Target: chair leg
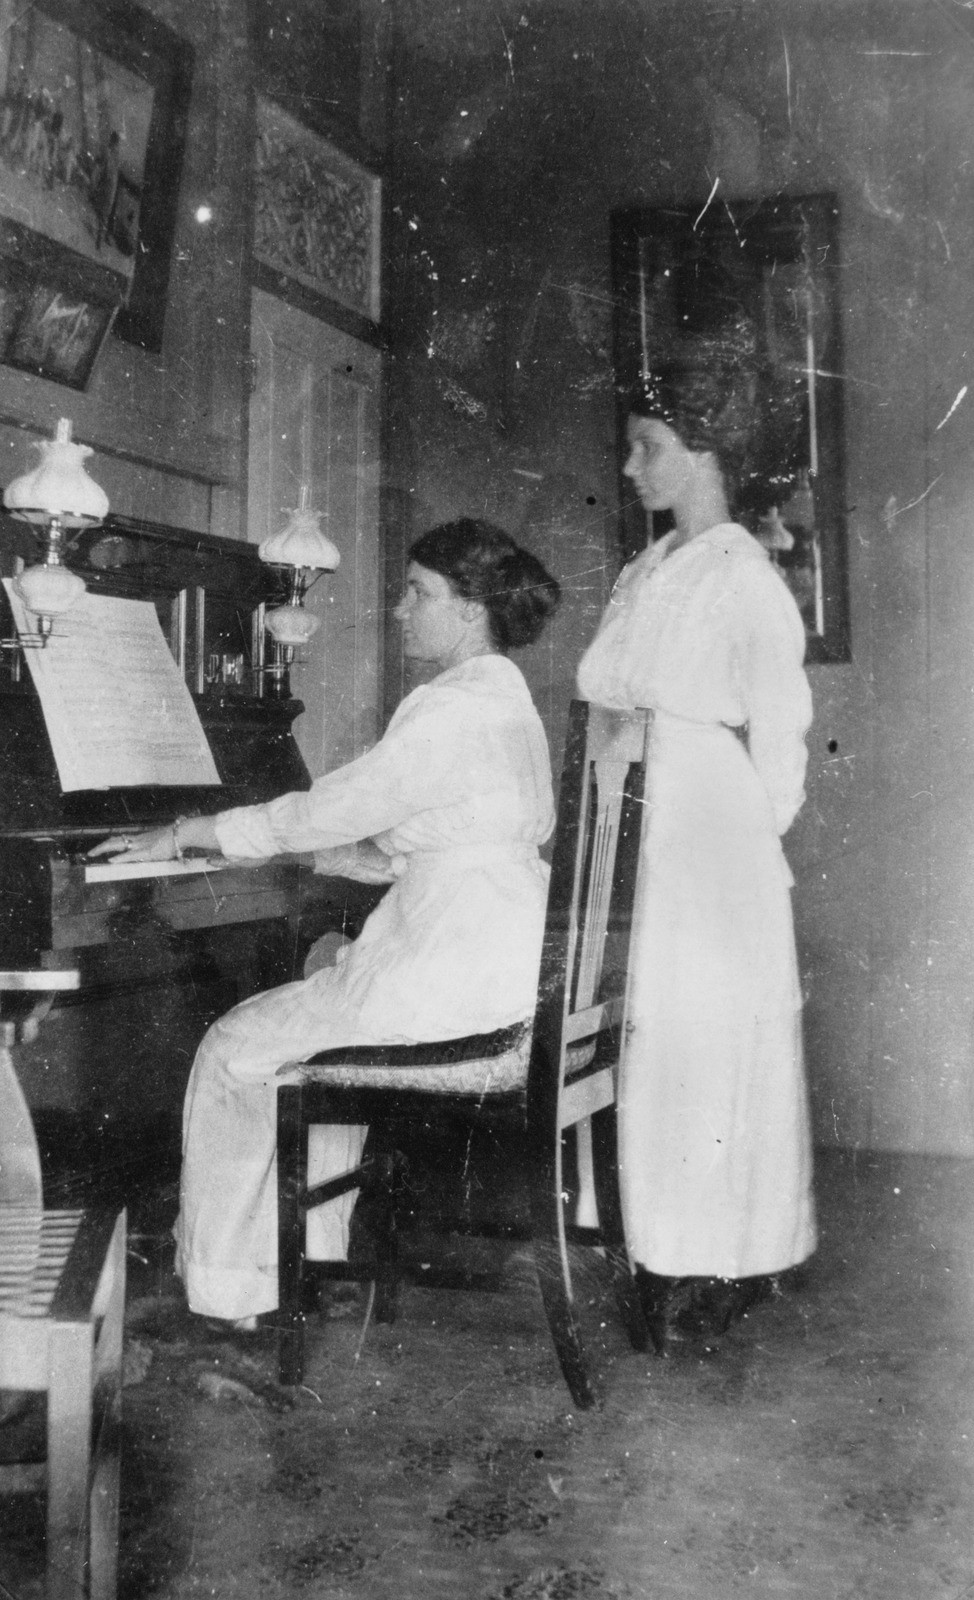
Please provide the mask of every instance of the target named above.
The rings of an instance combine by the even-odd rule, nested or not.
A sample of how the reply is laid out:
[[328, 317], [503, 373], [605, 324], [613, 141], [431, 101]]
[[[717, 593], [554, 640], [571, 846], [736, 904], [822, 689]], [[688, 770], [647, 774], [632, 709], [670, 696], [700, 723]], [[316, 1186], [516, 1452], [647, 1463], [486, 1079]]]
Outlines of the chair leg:
[[610, 1106], [597, 1113], [592, 1120], [593, 1163], [596, 1195], [603, 1242], [612, 1271], [615, 1298], [627, 1335], [634, 1350], [643, 1354], [650, 1347], [651, 1335], [626, 1249], [619, 1187], [616, 1107]]
[[120, 1427], [120, 1405], [114, 1400], [102, 1422], [96, 1453], [96, 1462], [90, 1497], [90, 1600], [115, 1600], [117, 1585], [119, 1531], [120, 1465], [119, 1439]]
[[118, 1563], [123, 1346], [126, 1263], [126, 1219], [124, 1213], [117, 1220], [99, 1288], [98, 1305], [101, 1323], [95, 1346], [95, 1411], [93, 1448], [94, 1466], [89, 1498], [90, 1534], [89, 1600], [116, 1600]]
[[301, 1085], [285, 1085], [278, 1089], [277, 1159], [278, 1163], [279, 1333], [279, 1379], [282, 1385], [293, 1386], [302, 1383], [304, 1372], [303, 1270], [305, 1250], [305, 1216], [301, 1198], [306, 1188], [307, 1156], [306, 1133], [302, 1126]]
[[542, 1235], [536, 1230], [534, 1238], [534, 1258], [545, 1311], [561, 1369], [575, 1405], [580, 1409], [588, 1409], [596, 1404], [597, 1397], [574, 1309], [569, 1270], [563, 1238], [560, 1247], [558, 1241]]
[[86, 1593], [90, 1530], [89, 1513], [94, 1353], [94, 1328], [87, 1322], [55, 1324], [50, 1331], [47, 1444], [47, 1567], [46, 1600], [75, 1600]]
[[399, 1153], [391, 1149], [377, 1149], [375, 1155], [376, 1194], [377, 1198], [376, 1281], [375, 1317], [378, 1322], [393, 1323], [397, 1317], [400, 1274], [399, 1262], [398, 1208], [403, 1186], [403, 1159]]
[[531, 1174], [531, 1204], [533, 1252], [544, 1307], [561, 1369], [575, 1405], [581, 1410], [595, 1406], [597, 1396], [575, 1311], [566, 1242], [560, 1161], [551, 1157], [557, 1141], [551, 1138], [546, 1140], [530, 1139], [528, 1169]]

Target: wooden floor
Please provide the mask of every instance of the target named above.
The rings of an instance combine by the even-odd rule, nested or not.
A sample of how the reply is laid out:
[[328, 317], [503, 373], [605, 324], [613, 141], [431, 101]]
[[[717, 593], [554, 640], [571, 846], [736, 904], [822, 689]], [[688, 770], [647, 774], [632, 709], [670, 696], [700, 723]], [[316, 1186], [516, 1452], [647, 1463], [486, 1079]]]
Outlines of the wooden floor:
[[[300, 1595], [388, 1600], [558, 1600], [602, 1596], [620, 1600], [792, 1596], [808, 1600], [970, 1600], [974, 1587], [974, 1163], [833, 1153], [818, 1160], [822, 1245], [802, 1282], [752, 1312], [717, 1348], [689, 1339], [667, 1363], [632, 1354], [616, 1326], [599, 1267], [579, 1265], [578, 1283], [603, 1377], [606, 1403], [596, 1413], [573, 1412], [556, 1368], [525, 1246], [494, 1247], [479, 1259], [497, 1286], [474, 1293], [408, 1288], [397, 1325], [365, 1328], [365, 1293], [352, 1289], [313, 1330], [307, 1385], [293, 1397], [277, 1389], [271, 1338], [224, 1340], [183, 1311], [162, 1231], [134, 1239], [123, 1475], [122, 1595], [178, 1599]], [[24, 1497], [4, 1509], [0, 1595], [34, 1600], [40, 1506]]]

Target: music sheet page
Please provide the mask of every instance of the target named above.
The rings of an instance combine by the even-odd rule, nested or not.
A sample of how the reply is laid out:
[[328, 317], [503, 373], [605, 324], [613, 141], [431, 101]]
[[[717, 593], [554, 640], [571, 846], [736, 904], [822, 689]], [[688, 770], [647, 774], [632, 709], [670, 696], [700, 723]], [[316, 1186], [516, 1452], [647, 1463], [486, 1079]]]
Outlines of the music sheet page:
[[[70, 610], [57, 617], [46, 647], [23, 650], [39, 696], [63, 791], [158, 785], [218, 785], [220, 781], [194, 702], [167, 644], [153, 603], [85, 593]], [[12, 579], [3, 579], [19, 634], [30, 633], [34, 620], [16, 594]]]

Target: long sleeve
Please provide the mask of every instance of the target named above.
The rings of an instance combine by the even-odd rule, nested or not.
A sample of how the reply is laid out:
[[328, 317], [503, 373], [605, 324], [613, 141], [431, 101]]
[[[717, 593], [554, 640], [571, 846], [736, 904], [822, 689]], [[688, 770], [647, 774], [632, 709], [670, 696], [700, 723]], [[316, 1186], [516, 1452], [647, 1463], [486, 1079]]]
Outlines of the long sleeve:
[[578, 689], [585, 699], [617, 709], [653, 705], [652, 677], [657, 656], [654, 646], [653, 590], [645, 581], [646, 572], [652, 570], [644, 556], [630, 564], [619, 576], [595, 637], [581, 659], [577, 673]]
[[307, 792], [290, 793], [268, 803], [221, 812], [214, 820], [220, 848], [227, 856], [256, 859], [283, 853], [323, 852], [372, 838], [391, 856], [404, 851], [451, 848], [474, 840], [540, 842], [550, 829], [552, 813], [550, 767], [544, 733], [520, 672], [504, 657], [490, 656], [472, 660], [415, 690], [401, 704], [381, 741], [358, 759], [317, 779]]
[[263, 805], [236, 808], [215, 817], [217, 836], [225, 855], [259, 858], [286, 852], [316, 851], [355, 842], [385, 832], [416, 813], [449, 801], [456, 789], [460, 757], [456, 739], [463, 736], [455, 708], [433, 684], [417, 690], [403, 702], [382, 739], [360, 758], [315, 780], [309, 791], [289, 793]]
[[772, 803], [778, 834], [786, 833], [805, 799], [804, 783], [807, 761], [805, 737], [812, 720], [812, 694], [802, 665], [805, 645], [803, 622], [790, 593], [772, 566], [750, 563], [749, 580], [742, 598], [741, 698], [746, 709], [750, 756]]

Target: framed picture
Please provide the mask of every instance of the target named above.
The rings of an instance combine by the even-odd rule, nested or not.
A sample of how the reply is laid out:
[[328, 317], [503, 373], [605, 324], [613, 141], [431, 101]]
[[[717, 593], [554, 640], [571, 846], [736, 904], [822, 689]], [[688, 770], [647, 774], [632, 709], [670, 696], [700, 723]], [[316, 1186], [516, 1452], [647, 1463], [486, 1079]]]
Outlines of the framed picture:
[[297, 301], [312, 312], [336, 305], [357, 318], [377, 324], [380, 314], [380, 222], [381, 180], [265, 97], [258, 96], [253, 258], [256, 284], [272, 293], [297, 289]]
[[[624, 447], [628, 398], [639, 386], [651, 386], [653, 368], [684, 353], [695, 340], [739, 364], [753, 419], [744, 458], [737, 515], [767, 549], [793, 593], [805, 620], [809, 660], [844, 661], [850, 654], [846, 543], [840, 306], [838, 293], [839, 221], [835, 196], [819, 194], [753, 201], [621, 211], [612, 218], [612, 256], [616, 319], [614, 365], [619, 402], [620, 452]], [[627, 560], [647, 541], [643, 513], [624, 495], [621, 536]]]
[[94, 304], [70, 295], [50, 284], [34, 283], [27, 288], [20, 300], [14, 329], [4, 349], [3, 360], [8, 364], [78, 389], [85, 388], [115, 314], [114, 309]]
[[[0, 68], [0, 248], [21, 274], [33, 275], [48, 290], [90, 307], [89, 326], [113, 321], [115, 333], [155, 353], [161, 346], [192, 71], [192, 48], [140, 6], [110, 0], [23, 0], [6, 19]], [[47, 377], [74, 365], [57, 361]], [[79, 287], [87, 282], [91, 291], [85, 300]], [[15, 348], [34, 347], [29, 337]]]

